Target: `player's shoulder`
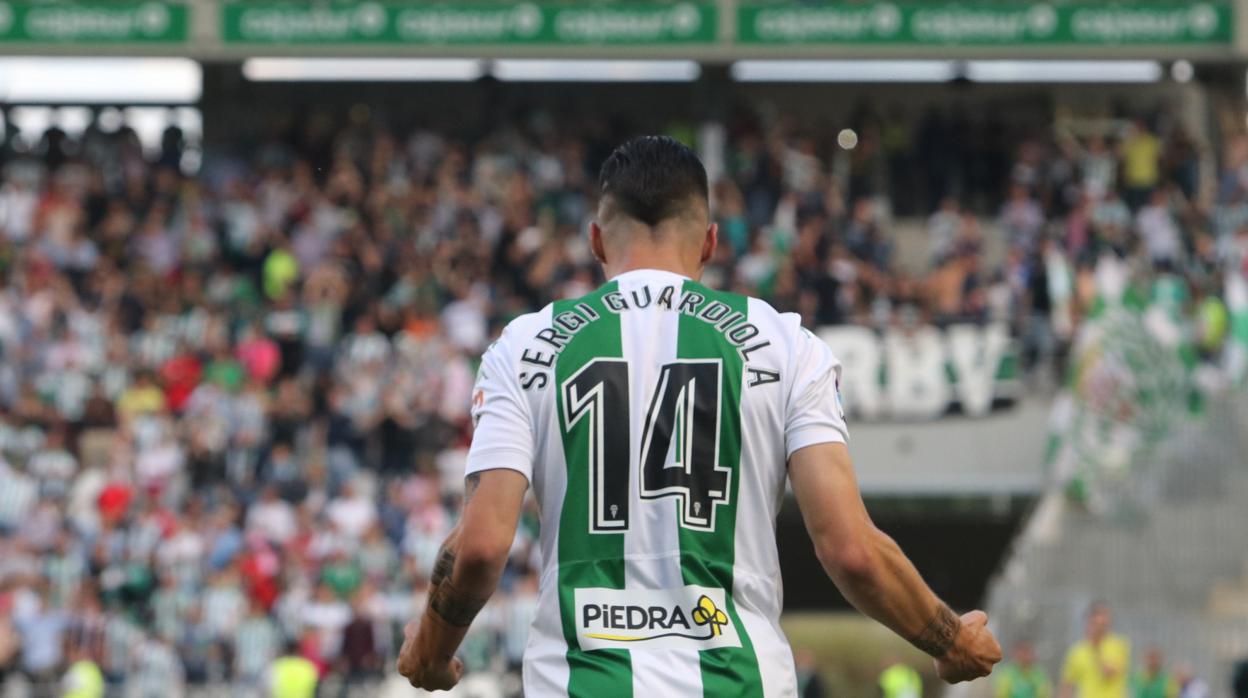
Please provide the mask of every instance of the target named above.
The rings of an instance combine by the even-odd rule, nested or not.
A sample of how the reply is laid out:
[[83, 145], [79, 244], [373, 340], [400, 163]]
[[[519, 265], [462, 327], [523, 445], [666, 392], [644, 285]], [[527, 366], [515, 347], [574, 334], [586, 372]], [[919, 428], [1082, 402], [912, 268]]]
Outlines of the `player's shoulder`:
[[807, 336], [814, 337], [811, 333], [803, 327], [800, 314], [792, 312], [783, 312], [777, 309], [769, 302], [760, 298], [735, 294], [730, 294], [742, 299], [743, 304], [748, 308], [747, 316], [749, 321], [770, 336], [777, 338], [786, 345], [791, 346]]
[[781, 312], [765, 300], [749, 297], [749, 319], [769, 336], [775, 338], [791, 364], [809, 365], [820, 365], [830, 362], [835, 364], [840, 362], [826, 341], [804, 325], [800, 314], [793, 312]]
[[525, 340], [550, 324], [552, 304], [548, 304], [542, 309], [517, 316], [508, 322], [503, 328], [498, 337], [486, 349], [486, 355], [494, 354], [504, 356], [509, 356], [516, 352]]
[[532, 312], [521, 314], [510, 321], [505, 325], [500, 337], [514, 337], [523, 335], [541, 328], [549, 324], [551, 320], [553, 304], [548, 304], [542, 308]]

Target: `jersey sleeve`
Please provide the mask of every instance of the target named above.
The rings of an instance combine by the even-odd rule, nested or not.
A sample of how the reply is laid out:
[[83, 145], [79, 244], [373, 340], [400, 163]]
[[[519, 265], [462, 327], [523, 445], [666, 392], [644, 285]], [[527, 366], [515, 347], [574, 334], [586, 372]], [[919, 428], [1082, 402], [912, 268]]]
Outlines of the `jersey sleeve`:
[[825, 342], [804, 329], [800, 329], [797, 334], [791, 371], [793, 379], [785, 408], [785, 449], [786, 458], [796, 451], [807, 446], [828, 442], [845, 443], [849, 438], [839, 395], [839, 381], [841, 365]]
[[473, 391], [471, 415], [475, 428], [466, 464], [465, 475], [492, 469], [504, 468], [518, 471], [531, 481], [534, 452], [533, 432], [529, 404], [521, 388], [510, 357], [511, 352], [505, 336], [490, 347], [484, 355]]

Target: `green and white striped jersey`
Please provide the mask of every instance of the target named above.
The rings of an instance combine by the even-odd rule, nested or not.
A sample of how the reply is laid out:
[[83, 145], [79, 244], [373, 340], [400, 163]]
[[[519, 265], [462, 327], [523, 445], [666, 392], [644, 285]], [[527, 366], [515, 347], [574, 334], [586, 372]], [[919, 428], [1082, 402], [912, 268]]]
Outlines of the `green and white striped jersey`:
[[558, 302], [512, 322], [485, 355], [473, 399], [476, 428], [466, 470], [515, 469], [528, 477], [542, 512], [540, 605], [524, 656], [524, 688], [526, 697], [796, 696], [792, 654], [778, 623], [783, 602], [774, 526], [785, 488], [787, 458], [794, 450], [817, 443], [846, 441], [847, 433], [837, 391], [840, 365], [826, 345], [802, 328], [796, 314], [781, 314], [760, 300], [712, 290], [669, 271], [639, 270], [622, 274], [587, 296]]

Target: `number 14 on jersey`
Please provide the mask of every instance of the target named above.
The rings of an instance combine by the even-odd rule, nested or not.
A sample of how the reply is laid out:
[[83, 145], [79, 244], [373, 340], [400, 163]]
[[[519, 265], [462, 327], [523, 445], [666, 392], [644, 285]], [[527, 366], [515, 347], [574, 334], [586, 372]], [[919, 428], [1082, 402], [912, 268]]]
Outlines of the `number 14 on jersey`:
[[[722, 382], [722, 362], [718, 359], [687, 359], [663, 365], [643, 422], [637, 469], [639, 473], [638, 492], [641, 499], [678, 498], [681, 526], [700, 531], [714, 531], [716, 507], [729, 501], [731, 470], [718, 464]], [[630, 524], [631, 443], [630, 364], [622, 358], [597, 358], [589, 362], [561, 384], [564, 429], [571, 433], [583, 420], [588, 424], [588, 463], [569, 463], [569, 468], [589, 467], [589, 529], [595, 533], [625, 532]]]

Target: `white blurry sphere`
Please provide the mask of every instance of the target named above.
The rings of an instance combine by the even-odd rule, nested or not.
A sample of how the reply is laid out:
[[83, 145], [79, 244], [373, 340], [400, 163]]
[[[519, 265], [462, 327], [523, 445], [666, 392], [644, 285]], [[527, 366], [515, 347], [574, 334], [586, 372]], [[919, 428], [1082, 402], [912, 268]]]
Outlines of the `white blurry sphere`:
[[1184, 60], [1177, 60], [1171, 66], [1171, 75], [1174, 80], [1179, 83], [1188, 83], [1194, 78], [1194, 66], [1190, 61]]
[[851, 150], [855, 148], [858, 143], [858, 135], [852, 129], [846, 128], [840, 131], [837, 136], [837, 142], [840, 147], [846, 150]]

